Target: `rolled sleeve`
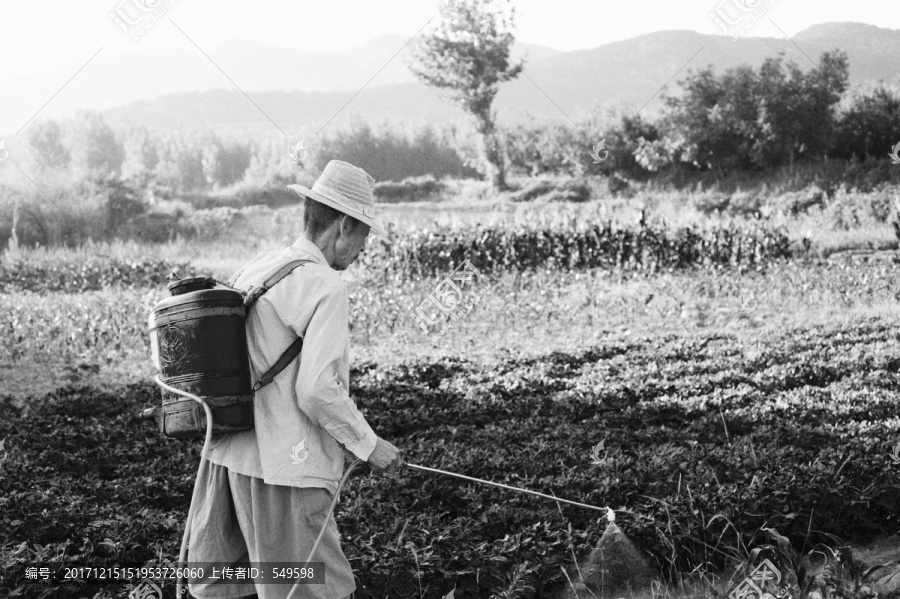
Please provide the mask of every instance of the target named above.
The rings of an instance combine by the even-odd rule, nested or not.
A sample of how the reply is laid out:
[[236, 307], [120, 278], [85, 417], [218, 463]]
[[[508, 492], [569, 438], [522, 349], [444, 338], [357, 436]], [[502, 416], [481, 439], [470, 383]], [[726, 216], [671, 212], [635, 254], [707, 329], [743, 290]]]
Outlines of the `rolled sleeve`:
[[323, 429], [360, 459], [368, 460], [376, 444], [377, 436], [351, 398], [348, 390], [349, 356], [348, 297], [344, 284], [332, 284], [324, 287], [320, 293], [312, 314], [304, 331], [294, 331], [304, 336], [298, 377], [296, 383], [296, 391], [299, 408]]

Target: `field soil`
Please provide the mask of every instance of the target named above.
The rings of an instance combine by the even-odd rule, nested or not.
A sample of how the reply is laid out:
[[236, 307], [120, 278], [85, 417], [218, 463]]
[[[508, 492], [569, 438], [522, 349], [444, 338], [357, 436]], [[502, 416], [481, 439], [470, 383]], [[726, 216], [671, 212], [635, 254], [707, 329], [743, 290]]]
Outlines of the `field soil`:
[[[800, 546], [838, 535], [853, 545], [864, 561], [890, 560], [897, 555], [896, 531], [900, 528], [900, 473], [889, 457], [900, 427], [897, 411], [898, 335], [894, 321], [869, 317], [849, 324], [815, 326], [787, 335], [773, 330], [752, 340], [723, 335], [703, 342], [676, 333], [600, 342], [581, 349], [499, 359], [490, 368], [472, 359], [424, 356], [386, 363], [358, 360], [352, 371], [353, 396], [377, 432], [401, 447], [408, 461], [615, 509], [621, 528], [671, 586], [687, 572], [702, 570], [708, 595], [728, 572], [761, 526], [773, 527]], [[201, 443], [161, 438], [151, 424], [134, 418], [142, 408], [159, 403], [159, 392], [148, 379], [109, 379], [88, 366], [59, 366], [73, 378], [58, 389], [22, 382], [35, 391], [22, 398], [4, 394], [0, 435], [9, 451], [0, 478], [0, 550], [7, 565], [6, 589], [25, 588], [23, 564], [37, 561], [146, 563], [159, 558], [176, 559]], [[363, 470], [350, 478], [336, 514], [346, 553], [358, 576], [359, 597], [419, 596], [442, 597], [455, 588], [457, 597], [476, 597], [514, 587], [546, 595], [566, 592], [566, 573], [577, 581], [575, 561], [584, 562], [607, 523], [594, 512], [409, 469], [394, 481]], [[60, 587], [33, 585], [21, 595], [122, 597], [127, 588], [86, 584]], [[599, 441], [605, 442], [601, 456], [591, 454]]]

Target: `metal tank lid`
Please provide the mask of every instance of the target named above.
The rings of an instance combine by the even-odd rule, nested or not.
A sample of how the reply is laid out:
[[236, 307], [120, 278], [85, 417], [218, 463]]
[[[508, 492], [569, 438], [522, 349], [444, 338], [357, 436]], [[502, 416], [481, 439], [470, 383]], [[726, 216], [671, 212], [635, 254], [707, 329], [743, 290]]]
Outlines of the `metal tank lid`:
[[214, 278], [208, 277], [190, 277], [173, 281], [167, 284], [167, 288], [173, 296], [200, 290], [213, 289], [217, 282]]

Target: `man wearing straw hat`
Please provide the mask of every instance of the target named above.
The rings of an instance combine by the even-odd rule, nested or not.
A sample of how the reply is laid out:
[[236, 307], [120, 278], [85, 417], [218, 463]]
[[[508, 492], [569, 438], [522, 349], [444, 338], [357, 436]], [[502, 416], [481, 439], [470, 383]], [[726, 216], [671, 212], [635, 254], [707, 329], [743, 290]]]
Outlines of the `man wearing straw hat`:
[[[234, 566], [249, 562], [305, 562], [326, 519], [329, 523], [311, 561], [324, 563], [325, 584], [305, 584], [296, 596], [335, 599], [351, 596], [356, 587], [350, 564], [342, 552], [338, 530], [328, 510], [343, 474], [346, 457], [365, 460], [376, 470], [392, 477], [402, 462], [398, 448], [377, 436], [349, 396], [349, 364], [348, 295], [339, 273], [353, 263], [363, 250], [370, 230], [387, 241], [386, 232], [374, 221], [374, 179], [363, 170], [343, 161], [331, 160], [311, 189], [298, 185], [287, 186], [305, 198], [304, 231], [291, 247], [264, 251], [240, 270], [233, 283], [239, 290], [292, 260], [309, 259], [266, 292], [247, 314], [247, 336], [253, 381], [258, 380], [298, 336], [304, 338], [301, 354], [268, 384], [257, 391], [254, 402], [254, 429], [214, 437], [208, 450], [209, 466], [199, 480], [187, 562], [214, 562]], [[196, 597], [236, 598], [255, 595], [265, 599], [286, 597], [297, 577], [289, 577], [284, 584], [220, 583], [207, 579], [191, 579], [190, 592]]]

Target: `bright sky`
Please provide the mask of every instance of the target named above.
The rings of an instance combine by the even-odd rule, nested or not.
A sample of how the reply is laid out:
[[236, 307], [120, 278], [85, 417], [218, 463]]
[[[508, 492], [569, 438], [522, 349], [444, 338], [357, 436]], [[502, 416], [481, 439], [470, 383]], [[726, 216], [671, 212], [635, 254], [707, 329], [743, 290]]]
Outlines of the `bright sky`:
[[[306, 50], [336, 50], [357, 46], [380, 34], [412, 35], [439, 11], [438, 0], [257, 0], [249, 1], [225, 0], [0, 0], [0, 78], [40, 72], [73, 60], [86, 61], [102, 47], [104, 53], [125, 52], [154, 47], [184, 47], [190, 44], [168, 20], [168, 16], [202, 48], [213, 48], [231, 39], [244, 39]], [[686, 29], [709, 34], [722, 33], [708, 16], [724, 2], [728, 11], [735, 0], [645, 0], [610, 2], [603, 0], [515, 0], [518, 40], [568, 51], [590, 48], [660, 30]], [[794, 34], [814, 24], [839, 21], [859, 22], [900, 30], [900, 11], [891, 0], [867, 0], [815, 2], [811, 0], [743, 0], [749, 7], [774, 2], [767, 15], [777, 26], [765, 18], [746, 35], [773, 37]], [[166, 16], [137, 42], [130, 42], [109, 16], [118, 9], [129, 15], [140, 14], [136, 6], [141, 3], [153, 7], [172, 5]], [[462, 0], [443, 0], [451, 5]]]

